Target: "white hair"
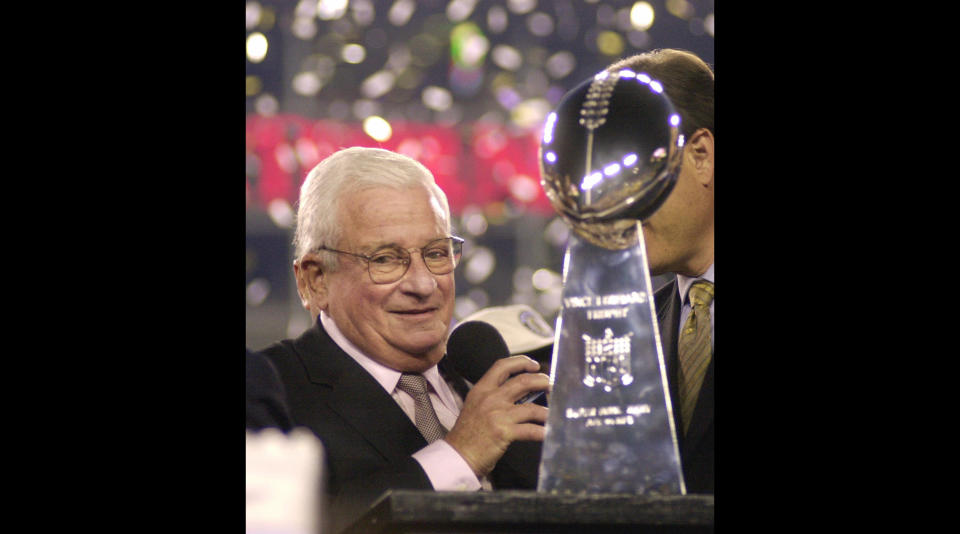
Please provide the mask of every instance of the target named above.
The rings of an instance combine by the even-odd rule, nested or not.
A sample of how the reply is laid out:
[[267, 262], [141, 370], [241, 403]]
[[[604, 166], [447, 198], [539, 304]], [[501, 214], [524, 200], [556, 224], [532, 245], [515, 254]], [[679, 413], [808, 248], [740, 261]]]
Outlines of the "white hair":
[[[297, 215], [297, 225], [294, 238], [295, 256], [297, 260], [323, 245], [335, 247], [342, 235], [342, 223], [339, 219], [339, 200], [348, 194], [372, 187], [391, 187], [397, 190], [423, 186], [436, 201], [443, 214], [444, 220], [439, 222], [450, 232], [450, 213], [447, 197], [437, 184], [431, 172], [423, 165], [410, 157], [384, 149], [363, 147], [352, 147], [340, 150], [326, 158], [310, 171], [301, 187]], [[336, 253], [322, 252], [320, 257], [326, 269], [336, 269]]]

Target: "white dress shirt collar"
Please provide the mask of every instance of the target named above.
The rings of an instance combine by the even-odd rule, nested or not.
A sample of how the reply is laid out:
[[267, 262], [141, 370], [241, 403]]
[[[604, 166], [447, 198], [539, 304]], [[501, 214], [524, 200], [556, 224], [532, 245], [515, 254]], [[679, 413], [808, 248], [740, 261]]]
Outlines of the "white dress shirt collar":
[[[366, 355], [340, 331], [332, 317], [321, 311], [319, 317], [321, 325], [335, 343], [367, 371], [385, 390], [389, 394], [393, 394], [402, 373], [378, 362]], [[434, 365], [422, 373], [444, 404], [448, 406], [457, 406], [451, 395], [450, 389], [442, 379], [437, 366]]]
[[714, 264], [711, 264], [709, 268], [701, 275], [696, 277], [689, 277], [681, 274], [677, 274], [678, 288], [679, 293], [684, 303], [687, 301], [687, 293], [691, 285], [696, 281], [702, 279], [714, 283]]

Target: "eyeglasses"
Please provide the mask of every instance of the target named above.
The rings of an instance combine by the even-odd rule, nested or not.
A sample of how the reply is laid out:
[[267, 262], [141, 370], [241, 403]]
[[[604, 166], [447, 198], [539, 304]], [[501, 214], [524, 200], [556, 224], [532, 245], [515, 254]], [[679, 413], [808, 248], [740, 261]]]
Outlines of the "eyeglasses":
[[454, 270], [461, 256], [464, 239], [454, 236], [433, 240], [420, 249], [406, 249], [399, 247], [385, 247], [378, 249], [368, 256], [321, 246], [316, 249], [354, 256], [366, 261], [370, 278], [375, 284], [388, 284], [401, 279], [407, 271], [411, 262], [411, 251], [419, 250], [428, 270], [435, 275], [446, 275]]

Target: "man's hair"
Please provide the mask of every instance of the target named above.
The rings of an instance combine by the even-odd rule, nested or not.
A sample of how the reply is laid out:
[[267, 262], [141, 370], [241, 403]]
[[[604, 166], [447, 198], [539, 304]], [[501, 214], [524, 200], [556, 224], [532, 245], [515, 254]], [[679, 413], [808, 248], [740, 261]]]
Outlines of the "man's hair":
[[[342, 235], [339, 207], [341, 200], [348, 194], [375, 187], [387, 187], [400, 190], [418, 187], [424, 187], [436, 201], [443, 214], [444, 220], [440, 222], [450, 231], [450, 215], [448, 202], [445, 194], [436, 183], [432, 173], [423, 165], [410, 157], [384, 149], [363, 147], [351, 147], [339, 151], [324, 159], [310, 171], [301, 187], [297, 216], [297, 225], [294, 238], [295, 256], [297, 260], [322, 245], [335, 247]], [[320, 255], [325, 268], [331, 270], [337, 269], [336, 254], [323, 251]]]
[[645, 73], [661, 83], [665, 92], [681, 117], [681, 131], [687, 139], [698, 129], [705, 128], [715, 135], [714, 122], [714, 72], [708, 64], [691, 52], [674, 49], [658, 49], [619, 60], [605, 69], [609, 72], [614, 72], [624, 69], [629, 69], [637, 73]]

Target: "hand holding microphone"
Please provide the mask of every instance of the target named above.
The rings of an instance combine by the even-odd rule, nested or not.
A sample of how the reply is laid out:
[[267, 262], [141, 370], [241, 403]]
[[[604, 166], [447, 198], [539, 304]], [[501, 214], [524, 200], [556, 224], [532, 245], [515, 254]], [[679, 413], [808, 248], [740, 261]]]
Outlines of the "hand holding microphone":
[[511, 356], [503, 339], [494, 327], [482, 322], [466, 322], [456, 328], [448, 341], [447, 355], [456, 371], [475, 385], [466, 397], [458, 421], [445, 437], [446, 441], [458, 451], [478, 476], [485, 476], [491, 471], [510, 444], [515, 441], [543, 441], [548, 408], [529, 402], [550, 388], [548, 375], [539, 372], [540, 364], [524, 355]]
[[[472, 384], [476, 384], [485, 373], [500, 359], [510, 357], [509, 349], [505, 341], [496, 328], [483, 321], [469, 321], [459, 324], [451, 334], [447, 344], [447, 356], [455, 370]], [[545, 390], [531, 392], [516, 401], [516, 405], [534, 401], [547, 392]]]

